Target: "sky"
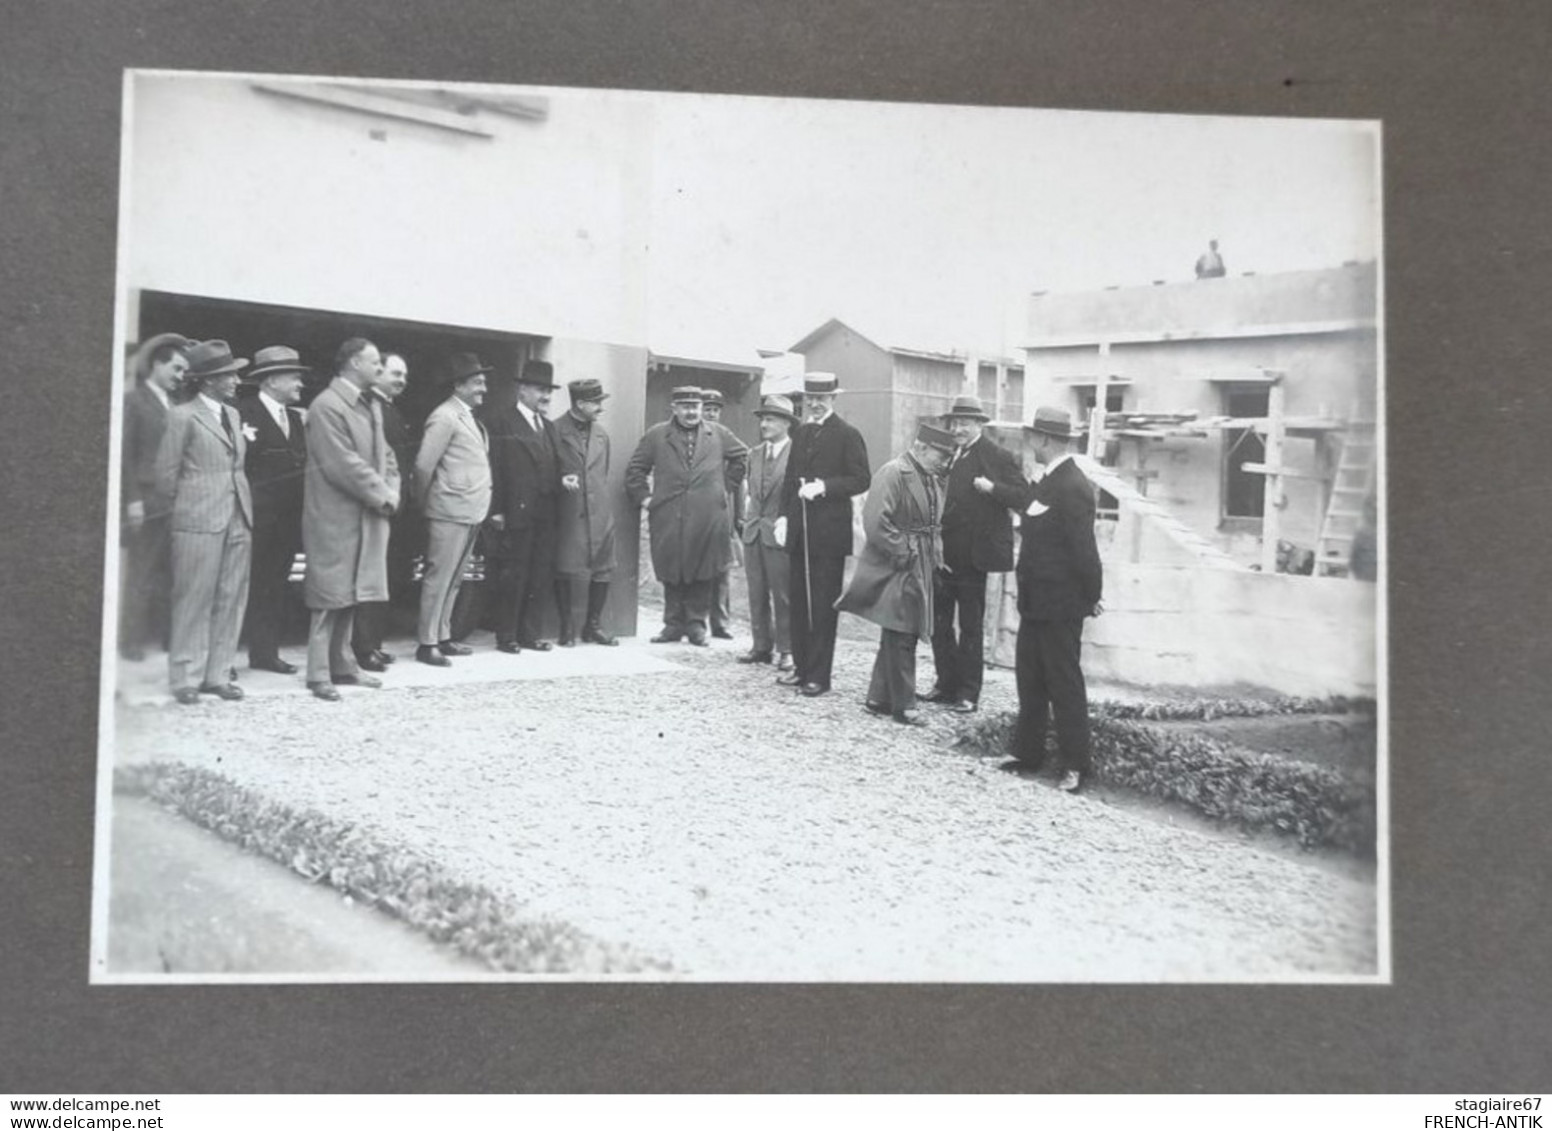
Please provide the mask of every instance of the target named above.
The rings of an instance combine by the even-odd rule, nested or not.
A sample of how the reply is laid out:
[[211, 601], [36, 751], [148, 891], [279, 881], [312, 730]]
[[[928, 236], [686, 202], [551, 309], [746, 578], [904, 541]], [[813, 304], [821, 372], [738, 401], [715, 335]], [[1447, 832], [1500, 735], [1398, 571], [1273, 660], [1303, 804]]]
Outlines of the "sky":
[[740, 360], [754, 347], [785, 349], [834, 316], [885, 346], [1019, 356], [1029, 293], [1189, 280], [1197, 257], [1215, 237], [1230, 275], [1327, 267], [1379, 257], [1378, 127], [1376, 123], [1111, 113], [658, 94], [655, 130], [650, 289], [651, 348], [660, 353]]

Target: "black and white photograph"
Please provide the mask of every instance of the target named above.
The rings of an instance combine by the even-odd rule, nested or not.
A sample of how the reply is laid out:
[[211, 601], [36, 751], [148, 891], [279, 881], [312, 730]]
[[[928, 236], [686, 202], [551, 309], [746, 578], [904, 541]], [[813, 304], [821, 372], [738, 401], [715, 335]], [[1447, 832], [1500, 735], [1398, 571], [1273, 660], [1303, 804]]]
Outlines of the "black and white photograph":
[[114, 351], [82, 386], [111, 410], [90, 977], [93, 983], [616, 981], [753, 983], [1390, 983], [1382, 131], [1376, 120], [1118, 112], [130, 68], [124, 75]]

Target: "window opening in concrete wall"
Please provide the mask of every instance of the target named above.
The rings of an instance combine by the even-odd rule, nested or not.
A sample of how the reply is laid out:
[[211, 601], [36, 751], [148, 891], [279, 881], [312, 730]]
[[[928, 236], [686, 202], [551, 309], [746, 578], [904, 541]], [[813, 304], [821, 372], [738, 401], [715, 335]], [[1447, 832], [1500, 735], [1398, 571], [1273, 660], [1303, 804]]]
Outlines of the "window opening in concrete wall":
[[[1260, 519], [1264, 517], [1265, 491], [1265, 476], [1244, 470], [1244, 464], [1264, 464], [1266, 455], [1265, 437], [1251, 427], [1227, 429], [1224, 434], [1222, 513], [1223, 519]], [[1225, 414], [1234, 419], [1265, 418], [1269, 410], [1269, 393], [1265, 386], [1255, 387], [1226, 387], [1223, 392]]]
[[1010, 367], [1007, 371], [1003, 406], [1003, 410], [1000, 415], [1001, 419], [1024, 421], [1024, 369]]

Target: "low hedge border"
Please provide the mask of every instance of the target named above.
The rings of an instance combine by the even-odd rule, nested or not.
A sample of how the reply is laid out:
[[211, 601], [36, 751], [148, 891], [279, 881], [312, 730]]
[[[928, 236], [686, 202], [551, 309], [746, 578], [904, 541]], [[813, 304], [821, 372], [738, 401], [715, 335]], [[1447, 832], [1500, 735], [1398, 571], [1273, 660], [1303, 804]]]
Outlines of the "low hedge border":
[[1299, 714], [1324, 714], [1333, 715], [1358, 714], [1374, 715], [1374, 700], [1336, 696], [1332, 697], [1278, 697], [1267, 699], [1196, 698], [1187, 700], [1151, 702], [1091, 701], [1091, 711], [1105, 718], [1169, 721], [1207, 721], [1218, 718], [1236, 718]]
[[[1251, 831], [1271, 831], [1295, 837], [1305, 848], [1330, 847], [1363, 854], [1373, 854], [1376, 840], [1375, 787], [1372, 781], [1350, 779], [1326, 767], [1259, 753], [1177, 729], [1150, 726], [1111, 709], [1112, 704], [1096, 704], [1091, 716], [1093, 776], [1101, 782], [1186, 807], [1210, 819]], [[1008, 756], [1017, 715], [1006, 712], [976, 720], [962, 729], [955, 744], [991, 756]], [[1210, 717], [1169, 715], [1151, 718]]]
[[355, 899], [382, 910], [497, 971], [524, 973], [622, 973], [671, 971], [667, 963], [637, 955], [628, 948], [597, 940], [567, 924], [525, 917], [515, 901], [485, 887], [460, 880], [423, 855], [315, 811], [297, 811], [267, 799], [213, 771], [172, 763], [159, 762], [119, 768], [115, 774], [115, 792], [148, 797], [230, 841], [278, 862], [312, 882], [325, 883]]

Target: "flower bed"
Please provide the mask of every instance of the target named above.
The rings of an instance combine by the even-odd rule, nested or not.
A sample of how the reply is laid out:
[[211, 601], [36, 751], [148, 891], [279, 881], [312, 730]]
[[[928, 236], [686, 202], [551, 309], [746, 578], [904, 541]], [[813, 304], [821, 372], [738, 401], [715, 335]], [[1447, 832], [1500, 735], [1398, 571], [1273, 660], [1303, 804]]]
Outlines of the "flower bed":
[[201, 768], [158, 762], [119, 768], [114, 776], [116, 792], [145, 796], [227, 839], [280, 863], [312, 882], [323, 883], [391, 914], [498, 971], [528, 973], [668, 971], [668, 964], [632, 953], [628, 948], [598, 941], [567, 924], [526, 918], [514, 900], [477, 884], [465, 883], [422, 855], [314, 811], [298, 812], [270, 801], [216, 773]]

